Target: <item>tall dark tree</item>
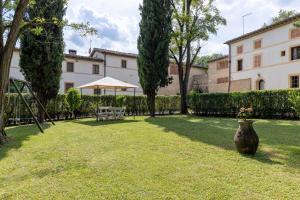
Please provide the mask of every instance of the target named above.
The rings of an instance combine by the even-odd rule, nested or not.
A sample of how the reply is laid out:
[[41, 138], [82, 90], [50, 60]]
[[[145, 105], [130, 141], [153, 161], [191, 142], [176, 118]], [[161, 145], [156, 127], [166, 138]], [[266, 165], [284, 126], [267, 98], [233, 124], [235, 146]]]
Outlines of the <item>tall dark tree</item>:
[[138, 61], [138, 67], [140, 82], [144, 92], [147, 96], [148, 105], [151, 116], [154, 117], [155, 115], [155, 99], [157, 92], [159, 88], [167, 86], [170, 82], [170, 78], [168, 77], [169, 57], [169, 47], [171, 35], [172, 10], [170, 0], [143, 0], [143, 6], [140, 7], [142, 19], [140, 23], [140, 35], [138, 39], [138, 48], [139, 52]]
[[[24, 21], [42, 20], [42, 23], [24, 30], [21, 36], [21, 45], [20, 62], [21, 70], [26, 80], [30, 82], [34, 91], [43, 105], [45, 107], [50, 99], [56, 97], [60, 87], [60, 79], [62, 71], [62, 64], [64, 56], [63, 26], [58, 23], [53, 23], [53, 21], [62, 21], [65, 14], [65, 0], [38, 0], [34, 6], [29, 7], [26, 13]], [[45, 114], [42, 108], [39, 108], [39, 116], [38, 114], [39, 121], [43, 122], [45, 118]], [[52, 21], [52, 23], [47, 23], [47, 21]]]

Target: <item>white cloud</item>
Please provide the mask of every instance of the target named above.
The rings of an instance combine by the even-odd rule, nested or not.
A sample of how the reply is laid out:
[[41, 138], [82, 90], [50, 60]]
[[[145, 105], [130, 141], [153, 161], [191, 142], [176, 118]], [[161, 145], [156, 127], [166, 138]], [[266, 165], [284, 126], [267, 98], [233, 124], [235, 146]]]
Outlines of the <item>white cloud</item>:
[[[93, 37], [92, 40], [93, 47], [106, 48], [128, 52], [137, 52], [136, 45], [139, 27], [138, 26], [140, 20], [139, 7], [143, 0], [128, 0], [124, 1], [116, 0], [83, 0], [70, 0], [67, 13], [68, 20], [75, 22], [82, 22], [82, 20], [88, 20], [82, 16], [82, 12], [85, 10], [91, 11], [95, 19], [91, 24], [101, 30], [101, 22], [103, 24], [103, 19], [107, 19], [106, 26], [107, 24], [110, 28], [104, 26], [103, 29], [114, 30], [111, 34], [119, 34], [120, 38], [109, 37], [104, 35], [101, 38]], [[261, 27], [264, 22], [269, 22], [272, 17], [277, 14], [280, 9], [291, 9], [300, 10], [299, 0], [270, 0], [266, 1], [256, 0], [249, 0], [245, 1], [237, 0], [216, 0], [216, 4], [222, 14], [227, 20], [227, 26], [220, 27], [217, 36], [211, 36], [211, 38], [202, 49], [202, 54], [221, 53], [227, 53], [227, 47], [223, 44], [224, 42], [242, 34], [242, 15], [250, 12], [253, 14], [245, 19], [245, 28], [247, 33]], [[79, 53], [86, 54], [89, 48], [90, 38], [83, 38], [76, 44], [77, 37], [74, 36], [74, 32], [67, 30], [65, 33], [66, 49], [71, 48], [78, 49]], [[115, 29], [109, 29], [112, 27]]]

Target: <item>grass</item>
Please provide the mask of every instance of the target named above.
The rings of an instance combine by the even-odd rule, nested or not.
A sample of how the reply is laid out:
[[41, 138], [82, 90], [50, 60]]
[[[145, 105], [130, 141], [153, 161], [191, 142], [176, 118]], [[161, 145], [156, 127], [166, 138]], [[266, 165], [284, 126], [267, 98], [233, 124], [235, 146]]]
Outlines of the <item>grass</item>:
[[243, 156], [236, 152], [233, 142], [233, 137], [237, 127], [237, 122], [233, 119], [199, 118], [178, 116], [160, 117], [153, 119], [142, 117], [136, 119], [130, 118], [121, 122], [107, 122], [97, 123], [92, 119], [62, 122], [58, 122], [56, 126], [48, 126], [44, 134], [39, 134], [36, 126], [26, 126], [7, 129], [9, 135], [12, 139], [10, 143], [0, 148], [0, 199], [240, 199], [300, 199], [300, 122], [261, 120], [256, 122], [255, 126], [261, 141], [259, 150], [256, 156]]

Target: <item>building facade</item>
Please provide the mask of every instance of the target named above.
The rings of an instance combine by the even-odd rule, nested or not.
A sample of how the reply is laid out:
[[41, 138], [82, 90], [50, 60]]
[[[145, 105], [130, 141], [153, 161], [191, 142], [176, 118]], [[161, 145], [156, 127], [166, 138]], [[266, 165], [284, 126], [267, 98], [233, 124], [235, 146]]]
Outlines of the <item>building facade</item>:
[[[299, 88], [300, 84], [300, 29], [294, 26], [294, 22], [300, 19], [300, 15], [298, 15], [285, 20], [262, 28], [226, 42], [229, 46], [229, 79], [231, 83], [230, 91], [241, 90], [271, 90], [278, 89]], [[235, 84], [232, 84], [237, 81], [241, 82], [240, 88], [235, 88]]]
[[[188, 85], [188, 91], [195, 90], [197, 90], [203, 92], [208, 92], [208, 86], [207, 82], [208, 80], [207, 69], [196, 65], [191, 68], [190, 75], [190, 77]], [[164, 88], [161, 88], [158, 93], [160, 95], [173, 95], [180, 94], [180, 89], [178, 72], [178, 68], [176, 64], [171, 63], [169, 69], [169, 75], [172, 79], [172, 84]]]
[[209, 93], [227, 93], [228, 91], [235, 92], [240, 92], [247, 91], [251, 90], [251, 79], [249, 78], [245, 79], [241, 79], [231, 80], [230, 85], [229, 84], [230, 71], [229, 68], [229, 56], [225, 56], [220, 58], [212, 60], [209, 62], [208, 75], [208, 87]]
[[[136, 54], [127, 53], [96, 48], [91, 51], [90, 56], [79, 56], [75, 50], [69, 50], [69, 54], [65, 54], [65, 58], [62, 64], [62, 74], [60, 84], [60, 93], [66, 93], [69, 88], [77, 87], [100, 79], [106, 77], [110, 77], [132, 84], [137, 85], [136, 94], [138, 95], [142, 95], [143, 91], [140, 85], [138, 73], [137, 58]], [[170, 76], [173, 76], [174, 82], [167, 87], [160, 89], [159, 94], [162, 95], [175, 95], [179, 93], [179, 88], [178, 77], [174, 71], [174, 66], [170, 64]], [[14, 52], [11, 65], [10, 77], [24, 80], [24, 77], [20, 71], [19, 63], [20, 57], [20, 50], [16, 49]], [[191, 77], [192, 81], [194, 76], [201, 76], [206, 74], [206, 70], [198, 65], [192, 68]], [[114, 94], [114, 91], [109, 90], [105, 90], [100, 91], [88, 89], [83, 89], [81, 94], [96, 94], [98, 91], [102, 94]], [[118, 91], [118, 94], [133, 95], [133, 90], [131, 89]], [[206, 78], [203, 82], [207, 82]], [[191, 90], [194, 87], [190, 86]]]

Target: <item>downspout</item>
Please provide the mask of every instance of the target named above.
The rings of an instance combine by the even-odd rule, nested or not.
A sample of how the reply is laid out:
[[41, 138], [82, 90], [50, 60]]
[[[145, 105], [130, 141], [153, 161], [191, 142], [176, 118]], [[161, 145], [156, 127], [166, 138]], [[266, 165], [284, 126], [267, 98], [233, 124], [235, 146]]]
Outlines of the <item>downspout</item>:
[[229, 74], [228, 89], [228, 93], [232, 92], [231, 91], [231, 66], [232, 62], [231, 57], [231, 44], [227, 44], [229, 45], [229, 55], [228, 53], [229, 61], [228, 63], [229, 67], [228, 65], [229, 69]]
[[[104, 53], [104, 79], [107, 75], [107, 66], [106, 57], [106, 53]], [[106, 91], [104, 88], [104, 95], [106, 95]]]

